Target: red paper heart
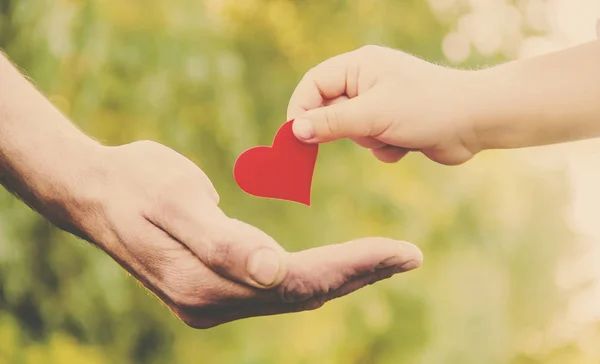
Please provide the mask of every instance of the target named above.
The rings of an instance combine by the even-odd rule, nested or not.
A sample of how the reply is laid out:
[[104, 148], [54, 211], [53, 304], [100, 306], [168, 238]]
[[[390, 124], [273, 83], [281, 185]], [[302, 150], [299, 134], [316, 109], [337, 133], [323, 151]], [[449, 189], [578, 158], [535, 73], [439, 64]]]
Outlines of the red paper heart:
[[282, 125], [274, 139], [272, 147], [260, 146], [248, 149], [239, 156], [234, 167], [234, 177], [239, 187], [249, 194], [260, 197], [280, 199], [298, 202], [310, 206], [310, 196], [313, 174], [318, 152], [318, 145], [302, 143], [293, 135], [292, 128], [293, 119]]

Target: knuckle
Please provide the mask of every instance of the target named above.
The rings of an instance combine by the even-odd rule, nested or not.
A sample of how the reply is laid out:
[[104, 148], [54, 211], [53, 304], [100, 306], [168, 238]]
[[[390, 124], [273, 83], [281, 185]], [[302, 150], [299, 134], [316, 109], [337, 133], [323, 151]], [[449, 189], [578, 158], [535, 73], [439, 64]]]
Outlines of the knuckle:
[[320, 64], [311, 68], [303, 75], [298, 84], [296, 88], [296, 90], [301, 90], [305, 88], [309, 88], [318, 87], [316, 83], [318, 73], [321, 66]]
[[219, 196], [211, 182], [199, 169], [200, 173], [186, 173], [190, 171], [178, 170], [159, 176], [154, 180], [149, 203], [153, 206], [155, 211], [161, 213], [166, 216], [176, 216], [182, 218], [190, 214], [190, 201], [212, 201], [216, 205], [219, 200]]
[[358, 49], [358, 51], [364, 55], [372, 55], [380, 51], [380, 50], [384, 48], [378, 45], [370, 44], [366, 45], [365, 45]]
[[164, 146], [157, 142], [150, 140], [138, 140], [127, 144], [125, 144], [118, 147], [117, 148], [125, 149], [137, 152], [141, 154], [149, 153], [151, 154], [156, 153], [157, 150], [164, 148]]
[[165, 198], [163, 194], [158, 194], [157, 198], [149, 202], [155, 212], [160, 213], [161, 216], [168, 217], [173, 220], [177, 219], [178, 220], [184, 217], [185, 215], [181, 206], [178, 199], [174, 198]]
[[180, 320], [184, 323], [190, 328], [202, 330], [212, 328], [219, 325], [221, 323], [211, 318], [205, 317], [201, 317], [179, 316]]
[[134, 153], [138, 156], [142, 156], [146, 158], [155, 159], [160, 159], [164, 158], [165, 153], [172, 151], [172, 150], [164, 145], [152, 140], [140, 140], [121, 146], [127, 149], [132, 153]]
[[174, 171], [166, 175], [158, 181], [157, 185], [158, 193], [162, 196], [167, 197], [165, 200], [172, 200], [166, 196], [169, 196], [174, 193], [182, 196], [189, 186], [193, 186], [194, 178], [190, 174], [186, 173], [182, 170], [183, 171]]
[[320, 66], [320, 64], [310, 68], [301, 79], [301, 83], [306, 82], [311, 82], [314, 78], [315, 74], [317, 73]]
[[342, 122], [340, 118], [340, 113], [338, 107], [331, 106], [325, 109], [325, 119], [329, 133], [334, 137], [338, 135], [341, 127], [342, 126]]
[[321, 307], [327, 302], [327, 298], [323, 295], [319, 295], [312, 298], [306, 301], [301, 304], [302, 308], [302, 310], [306, 311], [313, 310], [317, 309]]
[[[311, 82], [315, 83], [319, 78], [318, 75], [322, 73], [322, 71], [328, 67], [328, 61], [326, 60], [327, 61], [323, 61], [312, 67], [306, 72], [302, 80], [302, 81], [307, 82]], [[317, 86], [316, 83], [315, 86]]]
[[156, 214], [172, 220], [181, 220], [186, 221], [197, 215], [192, 212], [191, 202], [201, 202], [209, 200], [213, 201], [218, 200], [218, 194], [214, 190], [207, 193], [205, 190], [195, 188], [197, 180], [193, 179], [193, 176], [177, 174], [171, 174], [171, 175], [156, 179], [147, 199], [148, 207]]
[[152, 149], [160, 147], [164, 147], [159, 143], [151, 140], [139, 140], [132, 143], [130, 144], [135, 145], [141, 148], [147, 148]]
[[[185, 205], [181, 203], [181, 199], [177, 198], [165, 198], [161, 196], [150, 195], [145, 202], [146, 206], [144, 215], [154, 223], [158, 224], [160, 226], [171, 226], [176, 223], [177, 226], [186, 227], [195, 224], [194, 217], [192, 214], [188, 213]], [[185, 242], [192, 241], [189, 239], [197, 237], [197, 234], [190, 233], [187, 228], [179, 228], [176, 230], [171, 230], [171, 237], [179, 242]], [[185, 243], [180, 244], [186, 245]]]
[[297, 275], [292, 275], [287, 277], [285, 282], [281, 285], [280, 294], [282, 301], [288, 303], [301, 302], [305, 302], [316, 299], [319, 297], [323, 297], [330, 292], [329, 287], [320, 281], [314, 282], [309, 281], [304, 277]]
[[312, 294], [311, 290], [306, 283], [305, 280], [298, 276], [291, 276], [286, 279], [285, 284], [282, 285], [280, 290], [281, 298], [283, 301], [288, 303], [304, 301], [310, 298]]
[[228, 266], [231, 260], [233, 252], [233, 244], [221, 238], [222, 239], [214, 239], [215, 243], [211, 244], [207, 250], [206, 255], [207, 253], [206, 260], [210, 267], [217, 271], [221, 270]]

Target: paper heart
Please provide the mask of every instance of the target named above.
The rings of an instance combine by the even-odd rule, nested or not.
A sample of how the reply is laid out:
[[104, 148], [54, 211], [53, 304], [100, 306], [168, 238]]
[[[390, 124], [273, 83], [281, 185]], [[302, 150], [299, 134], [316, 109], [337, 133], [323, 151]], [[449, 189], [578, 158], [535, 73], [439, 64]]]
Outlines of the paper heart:
[[318, 145], [302, 143], [293, 135], [292, 128], [293, 119], [282, 125], [274, 139], [272, 147], [260, 146], [248, 149], [239, 156], [234, 167], [234, 177], [239, 187], [245, 192], [254, 196], [294, 201], [310, 206], [310, 197], [313, 174], [318, 152]]

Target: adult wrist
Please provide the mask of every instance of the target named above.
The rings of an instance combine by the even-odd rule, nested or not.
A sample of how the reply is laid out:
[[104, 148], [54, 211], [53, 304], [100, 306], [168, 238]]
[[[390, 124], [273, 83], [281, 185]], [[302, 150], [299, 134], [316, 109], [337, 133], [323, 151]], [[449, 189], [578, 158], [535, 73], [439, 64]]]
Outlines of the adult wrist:
[[10, 191], [54, 223], [62, 227], [71, 224], [71, 215], [75, 213], [74, 206], [84, 199], [86, 184], [101, 168], [99, 164], [102, 146], [79, 130], [58, 110], [29, 82], [21, 74], [6, 58], [0, 55], [0, 143], [0, 182]]
[[105, 147], [89, 138], [85, 137], [71, 140], [63, 140], [53, 153], [49, 153], [44, 161], [38, 161], [44, 164], [47, 168], [39, 168], [25, 176], [17, 176], [22, 181], [16, 181], [20, 190], [17, 194], [27, 203], [55, 225], [65, 230], [86, 238], [82, 232], [82, 218], [93, 213], [94, 202], [100, 201], [98, 185], [105, 175], [106, 167], [105, 159], [103, 156]]

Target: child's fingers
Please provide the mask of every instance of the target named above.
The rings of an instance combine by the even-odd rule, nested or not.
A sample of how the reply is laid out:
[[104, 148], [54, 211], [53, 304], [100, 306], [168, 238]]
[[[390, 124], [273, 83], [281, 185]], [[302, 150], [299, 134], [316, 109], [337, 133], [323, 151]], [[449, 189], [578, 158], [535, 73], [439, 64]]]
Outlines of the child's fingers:
[[353, 97], [357, 95], [357, 91], [348, 86], [347, 77], [354, 74], [349, 71], [351, 64], [352, 52], [333, 57], [321, 63], [306, 73], [297, 86], [292, 95], [288, 106], [287, 117], [288, 120], [292, 119], [309, 110], [315, 109], [327, 104], [327, 100], [335, 99], [341, 96]]
[[378, 149], [388, 145], [372, 137], [354, 137], [349, 139], [353, 140], [352, 141], [364, 148], [371, 149]]
[[403, 157], [407, 155], [410, 150], [403, 148], [390, 145], [385, 146], [377, 149], [373, 149], [372, 152], [375, 157], [381, 161], [385, 163], [395, 163], [402, 159]]
[[368, 102], [366, 96], [359, 96], [340, 103], [311, 110], [296, 118], [293, 124], [293, 131], [296, 137], [305, 142], [315, 142], [322, 143], [342, 138], [363, 137], [370, 136], [373, 129], [371, 121], [373, 113], [369, 111], [373, 108], [372, 103]]
[[324, 99], [321, 106], [328, 106], [343, 102], [348, 100], [349, 99], [346, 95], [342, 95], [332, 99]]
[[[371, 149], [377, 149], [386, 146], [387, 144], [376, 139], [372, 137], [352, 137], [351, 140], [358, 145], [364, 148]], [[334, 99], [324, 101], [323, 106], [327, 106], [337, 104], [348, 100], [348, 96], [341, 96]]]

